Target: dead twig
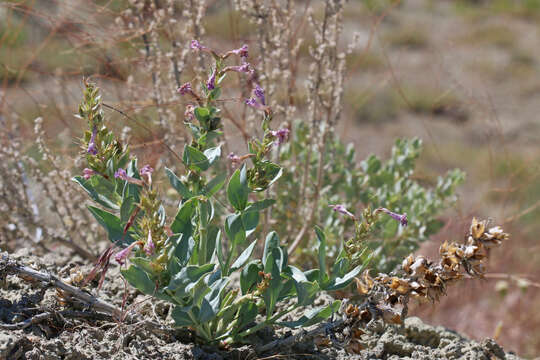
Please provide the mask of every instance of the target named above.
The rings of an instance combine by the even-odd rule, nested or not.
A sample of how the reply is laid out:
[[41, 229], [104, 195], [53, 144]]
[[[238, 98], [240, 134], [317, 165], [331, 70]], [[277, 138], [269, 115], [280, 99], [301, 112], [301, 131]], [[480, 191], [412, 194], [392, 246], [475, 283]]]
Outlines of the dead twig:
[[65, 310], [57, 312], [55, 311], [41, 313], [31, 317], [24, 321], [18, 323], [12, 324], [6, 324], [0, 323], [0, 329], [7, 330], [21, 330], [26, 328], [30, 326], [56, 317], [65, 318], [83, 318], [93, 320], [98, 320], [105, 321], [113, 319], [111, 316], [106, 314], [94, 312], [82, 311]]
[[329, 323], [322, 323], [314, 329], [310, 331], [301, 331], [295, 335], [290, 336], [283, 339], [275, 340], [271, 342], [256, 348], [256, 352], [260, 354], [268, 351], [272, 349], [278, 349], [283, 352], [283, 349], [291, 347], [300, 342], [312, 339], [319, 335], [337, 331], [346, 324], [346, 321], [342, 319], [337, 320], [337, 321]]
[[[134, 325], [141, 325], [153, 332], [163, 334], [177, 338], [192, 339], [192, 334], [189, 330], [173, 329], [158, 322], [150, 321], [141, 318], [141, 316], [133, 312], [123, 313], [122, 310], [76, 287], [66, 283], [53, 275], [37, 271], [29, 267], [25, 266], [10, 258], [6, 252], [0, 255], [0, 283], [6, 275], [13, 274], [25, 280], [30, 280], [42, 282], [50, 286], [60, 289], [66, 294], [88, 305], [95, 312], [81, 311], [69, 311], [57, 313], [66, 317], [93, 317], [97, 319], [100, 317], [107, 319], [111, 318], [117, 322], [124, 322]], [[27, 327], [34, 323], [50, 318], [53, 314], [45, 313], [27, 320], [25, 322], [16, 324], [5, 324], [9, 327], [13, 325], [16, 329], [20, 326]]]

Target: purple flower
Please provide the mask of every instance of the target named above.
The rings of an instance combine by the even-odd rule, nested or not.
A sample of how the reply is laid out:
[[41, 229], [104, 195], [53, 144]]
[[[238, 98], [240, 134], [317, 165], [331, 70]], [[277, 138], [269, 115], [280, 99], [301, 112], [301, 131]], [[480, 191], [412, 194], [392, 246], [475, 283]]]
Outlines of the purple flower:
[[208, 90], [212, 90], [215, 88], [215, 84], [216, 72], [217, 69], [214, 69], [212, 73], [208, 79], [206, 85]]
[[264, 110], [266, 109], [264, 105], [263, 105], [258, 102], [253, 98], [254, 97], [245, 100], [245, 104], [259, 110]]
[[190, 82], [186, 82], [186, 83], [179, 87], [177, 91], [181, 94], [179, 95], [183, 95], [187, 94], [192, 93], [192, 88]]
[[241, 158], [232, 152], [226, 157], [234, 164], [237, 164], [241, 162]]
[[271, 131], [271, 135], [277, 138], [277, 140], [276, 145], [280, 145], [287, 140], [290, 130], [286, 128], [283, 128], [276, 131]]
[[133, 248], [135, 246], [139, 243], [138, 242], [134, 242], [124, 249], [115, 254], [115, 260], [121, 265], [122, 265], [126, 262], [125, 261], [129, 256], [130, 255]]
[[185, 109], [184, 115], [186, 121], [192, 121], [194, 118], [194, 111], [195, 107], [192, 105], [187, 105]]
[[86, 167], [83, 171], [83, 178], [86, 180], [90, 179], [90, 177], [97, 173], [91, 169], [87, 168]]
[[244, 73], [249, 73], [250, 71], [250, 64], [246, 62], [242, 65], [236, 66], [229, 66], [224, 69], [224, 72], [230, 71]]
[[242, 47], [234, 50], [231, 50], [231, 53], [233, 53], [236, 55], [238, 55], [243, 58], [247, 58], [248, 56], [248, 45], [246, 44], [245, 43]]
[[142, 175], [146, 175], [148, 176], [152, 174], [154, 170], [151, 166], [147, 164], [142, 167], [139, 172], [142, 177]]
[[97, 133], [97, 126], [94, 125], [92, 132], [92, 134], [89, 142], [88, 145], [87, 153], [91, 154], [92, 155], [96, 155], [98, 151], [97, 150], [95, 142], [95, 140]]
[[115, 172], [114, 177], [117, 178], [127, 181], [128, 179], [128, 178], [127, 174], [125, 170], [121, 168], [120, 168]]
[[155, 246], [152, 239], [151, 232], [152, 231], [149, 231], [147, 240], [146, 245], [143, 249], [148, 256], [152, 255], [155, 249]]
[[401, 214], [395, 213], [385, 208], [379, 208], [375, 210], [375, 213], [382, 212], [383, 212], [391, 217], [395, 220], [399, 222], [404, 227], [408, 225], [407, 214], [405, 213]]
[[253, 91], [255, 96], [258, 98], [263, 105], [266, 105], [265, 98], [265, 93], [264, 89], [257, 84], [256, 85], [254, 91]]
[[347, 210], [345, 206], [341, 204], [336, 204], [338, 205], [330, 205], [332, 208], [332, 210], [348, 216], [354, 219], [355, 217], [352, 213]]
[[190, 44], [191, 49], [203, 51], [207, 49], [205, 46], [201, 45], [199, 41], [196, 40], [192, 40]]

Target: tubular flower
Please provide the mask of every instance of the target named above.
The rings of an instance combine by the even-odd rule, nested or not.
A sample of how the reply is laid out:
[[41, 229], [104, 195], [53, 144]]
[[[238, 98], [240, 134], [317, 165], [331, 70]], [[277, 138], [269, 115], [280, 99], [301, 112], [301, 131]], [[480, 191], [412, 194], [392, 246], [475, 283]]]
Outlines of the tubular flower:
[[83, 171], [83, 178], [86, 180], [90, 179], [90, 177], [97, 173], [93, 170], [88, 168], [85, 168]]
[[233, 163], [231, 164], [235, 165], [241, 162], [242, 161], [241, 158], [232, 152], [226, 157]]
[[395, 220], [399, 222], [404, 227], [408, 225], [407, 214], [405, 213], [401, 214], [395, 213], [385, 208], [379, 208], [375, 210], [375, 213], [382, 212], [383, 212], [391, 217]]
[[271, 135], [277, 138], [277, 141], [274, 143], [278, 146], [287, 141], [289, 134], [290, 130], [286, 128], [283, 128], [276, 131], [271, 131]]
[[128, 179], [128, 178], [127, 174], [125, 170], [121, 168], [120, 168], [115, 172], [114, 176], [115, 178], [119, 178], [119, 179], [127, 181]]
[[252, 97], [252, 98], [247, 99], [245, 100], [245, 104], [254, 108], [258, 110], [262, 110], [265, 111], [266, 109], [266, 107], [262, 104], [258, 102], [257, 101], [257, 100]]
[[141, 168], [139, 172], [142, 177], [142, 175], [146, 175], [148, 176], [152, 174], [154, 170], [151, 166], [147, 164], [148, 165], [144, 165], [143, 168]]
[[354, 219], [355, 217], [352, 213], [348, 211], [344, 205], [340, 204], [335, 204], [337, 205], [330, 205], [332, 208], [332, 210], [337, 212], [348, 216]]
[[87, 153], [91, 154], [92, 155], [96, 155], [98, 151], [95, 143], [95, 139], [97, 134], [97, 127], [94, 125], [92, 132], [92, 134], [89, 142], [88, 145]]
[[234, 50], [231, 50], [230, 53], [232, 53], [236, 55], [238, 55], [242, 58], [247, 58], [248, 56], [248, 45], [246, 44], [245, 43], [242, 47]]
[[265, 93], [264, 89], [257, 84], [256, 85], [254, 91], [253, 91], [255, 96], [258, 98], [263, 105], [266, 105], [265, 97]]
[[195, 107], [192, 105], [187, 105], [185, 109], [184, 115], [186, 121], [192, 121], [194, 118], [194, 111]]
[[186, 82], [186, 83], [179, 87], [177, 91], [181, 94], [179, 95], [184, 95], [192, 93], [192, 88], [190, 82]]
[[154, 170], [151, 166], [147, 164], [141, 168], [139, 172], [141, 176], [146, 176], [148, 180], [148, 183], [151, 184], [152, 182], [152, 174]]
[[227, 67], [222, 71], [226, 72], [230, 71], [244, 73], [249, 73], [250, 71], [250, 64], [246, 62], [246, 63], [243, 64], [238, 66], [229, 66]]
[[199, 41], [195, 40], [192, 40], [190, 44], [191, 49], [201, 51], [207, 50], [207, 48], [205, 46], [201, 45]]
[[132, 244], [115, 254], [115, 260], [121, 265], [122, 265], [126, 262], [125, 261], [130, 255], [133, 249], [137, 244], [138, 246], [138, 242], [133, 242]]
[[152, 239], [151, 231], [149, 231], [147, 241], [145, 246], [144, 249], [143, 249], [148, 256], [152, 255], [155, 249], [155, 246]]
[[[141, 186], [145, 185], [144, 184], [142, 180], [128, 176], [126, 171], [124, 169], [120, 168], [115, 172], [114, 177], [128, 182], [134, 184]], [[148, 166], [148, 168], [152, 170], [153, 172], [153, 169]], [[144, 168], [144, 166], [142, 170], [141, 168], [141, 172]], [[151, 183], [151, 178], [150, 181]]]
[[217, 70], [215, 67], [212, 73], [208, 79], [206, 85], [208, 90], [212, 90], [215, 88], [216, 70]]

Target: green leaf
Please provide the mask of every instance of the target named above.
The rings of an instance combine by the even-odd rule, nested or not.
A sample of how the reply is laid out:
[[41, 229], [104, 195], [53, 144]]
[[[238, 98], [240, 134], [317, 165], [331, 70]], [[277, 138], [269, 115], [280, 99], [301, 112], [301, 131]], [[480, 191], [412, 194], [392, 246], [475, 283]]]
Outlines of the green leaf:
[[204, 264], [206, 265], [198, 266], [192, 265], [184, 267], [178, 274], [174, 275], [168, 285], [165, 289], [171, 292], [173, 292], [175, 297], [180, 298], [187, 295], [190, 289], [194, 287], [199, 279], [204, 275], [214, 270], [214, 264]]
[[192, 198], [182, 204], [178, 211], [172, 224], [171, 225], [171, 229], [174, 234], [182, 233], [186, 237], [191, 236], [193, 232], [193, 228], [192, 219], [194, 217], [196, 210], [196, 206], [198, 199]]
[[265, 199], [260, 201], [259, 201], [249, 205], [245, 210], [245, 212], [249, 212], [254, 211], [259, 212], [275, 204], [277, 200], [271, 199]]
[[188, 312], [184, 311], [182, 306], [176, 306], [173, 310], [171, 314], [172, 317], [175, 322], [176, 327], [183, 327], [192, 326], [196, 325], [193, 321]]
[[247, 204], [248, 200], [249, 188], [247, 184], [246, 168], [244, 164], [241, 169], [237, 169], [232, 176], [229, 181], [227, 192], [228, 197], [229, 201], [236, 210], [240, 211], [244, 210]]
[[211, 165], [221, 156], [221, 146], [216, 146], [218, 147], [210, 148], [204, 151], [204, 154], [208, 160], [210, 166]]
[[292, 278], [293, 278], [298, 298], [298, 304], [302, 306], [307, 306], [312, 304], [320, 288], [318, 282], [310, 282], [306, 277], [303, 272], [294, 266], [290, 266], [292, 273]]
[[122, 274], [129, 284], [133, 286], [145, 294], [152, 295], [156, 289], [156, 285], [142, 269], [132, 264], [128, 269], [121, 269]]
[[254, 211], [250, 211], [248, 212], [246, 211], [241, 214], [243, 224], [246, 231], [246, 237], [248, 236], [255, 231], [257, 226], [259, 222], [259, 212]]
[[262, 260], [263, 258], [263, 263], [267, 263], [266, 262], [267, 257], [271, 254], [272, 250], [278, 248], [279, 246], [279, 238], [276, 232], [272, 230], [267, 236], [265, 242]]
[[165, 172], [168, 178], [171, 185], [182, 197], [182, 198], [187, 199], [191, 198], [193, 195], [189, 190], [182, 182], [170, 169], [166, 168], [165, 167]]
[[243, 224], [241, 214], [232, 214], [227, 217], [225, 223], [225, 231], [229, 240], [233, 243], [238, 245], [243, 243], [246, 239], [246, 231]]
[[231, 273], [235, 271], [245, 265], [251, 255], [256, 244], [257, 240], [255, 240], [245, 249], [231, 266], [231, 269], [229, 273]]
[[128, 221], [132, 214], [134, 209], [135, 209], [135, 205], [136, 201], [134, 196], [129, 196], [125, 198], [124, 199], [120, 208], [121, 222], [124, 223], [128, 222]]
[[[114, 185], [107, 180], [99, 176], [94, 176], [88, 180], [86, 180], [80, 176], [75, 176], [72, 180], [80, 185], [96, 203], [100, 204], [106, 208], [114, 210], [120, 209], [116, 202], [120, 200], [118, 196], [114, 191]], [[99, 186], [99, 189], [103, 190], [105, 187], [108, 191], [100, 192], [92, 185], [94, 184], [105, 184], [104, 182], [110, 183], [111, 187]], [[105, 194], [109, 194], [114, 200], [109, 199]]]
[[154, 268], [152, 265], [152, 261], [147, 258], [139, 257], [130, 257], [130, 262], [134, 264], [140, 268], [152, 277], [158, 275], [158, 273]]
[[204, 107], [196, 107], [194, 110], [194, 114], [198, 121], [202, 124], [206, 123], [206, 122], [210, 116], [210, 112], [208, 108]]
[[189, 261], [193, 252], [195, 246], [195, 242], [192, 236], [185, 236], [182, 234], [178, 234], [169, 238], [169, 240], [172, 244], [169, 255], [170, 258], [175, 257], [181, 267], [185, 266]]
[[222, 293], [229, 281], [229, 279], [225, 277], [218, 280], [211, 285], [211, 290], [203, 299], [200, 310], [199, 317], [199, 322], [204, 323], [213, 320], [216, 316], [219, 311], [222, 298]]
[[318, 323], [326, 319], [334, 313], [338, 311], [342, 301], [336, 300], [330, 305], [312, 309], [306, 312], [301, 318], [296, 321], [287, 322], [283, 322], [277, 323], [283, 326], [286, 326], [291, 328], [304, 327], [310, 326]]
[[208, 159], [202, 152], [195, 148], [185, 144], [183, 156], [183, 161], [186, 166], [190, 169], [196, 171], [205, 171], [210, 167], [210, 163]]
[[214, 100], [219, 99], [219, 98], [221, 94], [221, 88], [219, 87], [217, 87], [215, 88], [209, 92], [208, 96], [209, 100]]
[[324, 287], [323, 289], [327, 291], [333, 291], [338, 290], [344, 288], [350, 284], [350, 283], [354, 278], [356, 276], [363, 270], [363, 266], [357, 266], [352, 270], [348, 273], [346, 274], [342, 277], [337, 277], [334, 279], [332, 279], [329, 285]]
[[326, 281], [327, 274], [326, 273], [326, 237], [323, 231], [317, 226], [315, 226], [315, 230], [319, 244], [318, 249], [318, 254], [320, 274], [319, 281], [321, 284]]
[[109, 238], [112, 242], [118, 246], [125, 247], [132, 243], [132, 242], [136, 240], [132, 237], [133, 232], [129, 231], [125, 234], [124, 233], [123, 227], [121, 220], [116, 216], [108, 212], [98, 208], [92, 206], [88, 206], [88, 208], [93, 215], [100, 224], [104, 227], [108, 234]]
[[251, 291], [252, 287], [257, 283], [260, 278], [259, 271], [262, 271], [263, 269], [262, 265], [259, 260], [253, 260], [246, 265], [242, 270], [240, 278], [240, 287], [243, 295]]
[[224, 185], [226, 178], [226, 174], [227, 173], [223, 172], [217, 175], [217, 176], [207, 183], [202, 192], [202, 194], [208, 197], [210, 197], [217, 193], [222, 187]]

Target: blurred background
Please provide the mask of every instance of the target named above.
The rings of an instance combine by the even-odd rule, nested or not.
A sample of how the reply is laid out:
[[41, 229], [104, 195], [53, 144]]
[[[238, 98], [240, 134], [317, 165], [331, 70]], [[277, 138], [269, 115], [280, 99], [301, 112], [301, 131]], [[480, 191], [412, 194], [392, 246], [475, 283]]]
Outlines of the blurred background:
[[[540, 241], [540, 101], [540, 0], [411, 0], [407, 1], [351, 0], [344, 4], [343, 29], [338, 46], [347, 51], [342, 114], [336, 129], [344, 141], [354, 143], [359, 160], [373, 153], [386, 158], [396, 137], [420, 137], [425, 145], [415, 176], [425, 184], [433, 184], [436, 176], [456, 167], [465, 171], [468, 179], [459, 190], [459, 202], [442, 216], [446, 226], [417, 252], [435, 257], [442, 241], [456, 240], [456, 234], [464, 234], [472, 216], [491, 218], [511, 234], [511, 241], [490, 256], [489, 272], [484, 281], [465, 280], [449, 289], [448, 295], [437, 304], [418, 304], [410, 312], [430, 324], [446, 326], [477, 340], [492, 336], [507, 350], [529, 358], [540, 354]], [[248, 43], [253, 50], [261, 35], [257, 21], [247, 21], [251, 10], [257, 19], [257, 9], [241, 9], [247, 1], [186, 1], [180, 6], [168, 1], [1, 0], [0, 7], [0, 130], [3, 140], [17, 139], [19, 153], [37, 158], [41, 139], [36, 141], [35, 118], [42, 117], [42, 140], [64, 161], [76, 168], [80, 137], [87, 124], [74, 117], [82, 92], [82, 76], [90, 77], [101, 86], [111, 127], [118, 131], [138, 155], [153, 164], [179, 150], [188, 137], [183, 128], [184, 101], [175, 91], [181, 83], [197, 78], [192, 69], [202, 68], [202, 58], [187, 57], [189, 40], [196, 38], [223, 51]], [[304, 39], [291, 49], [294, 61], [283, 65], [290, 71], [288, 101], [295, 104], [294, 118], [302, 118], [305, 108], [303, 88], [309, 65], [306, 61], [314, 35], [309, 28], [308, 14], [316, 17], [323, 7], [323, 1], [285, 1], [284, 11], [294, 11], [296, 21], [285, 32], [274, 34], [276, 44], [292, 37]], [[285, 55], [275, 49], [256, 49], [253, 61], [265, 69], [265, 61], [278, 61]], [[238, 96], [231, 96], [227, 105], [231, 122], [244, 119]], [[31, 244], [2, 243], [7, 250]], [[276, 101], [285, 96], [276, 91]], [[283, 122], [286, 110], [277, 119]], [[239, 136], [232, 129], [228, 136]]]

